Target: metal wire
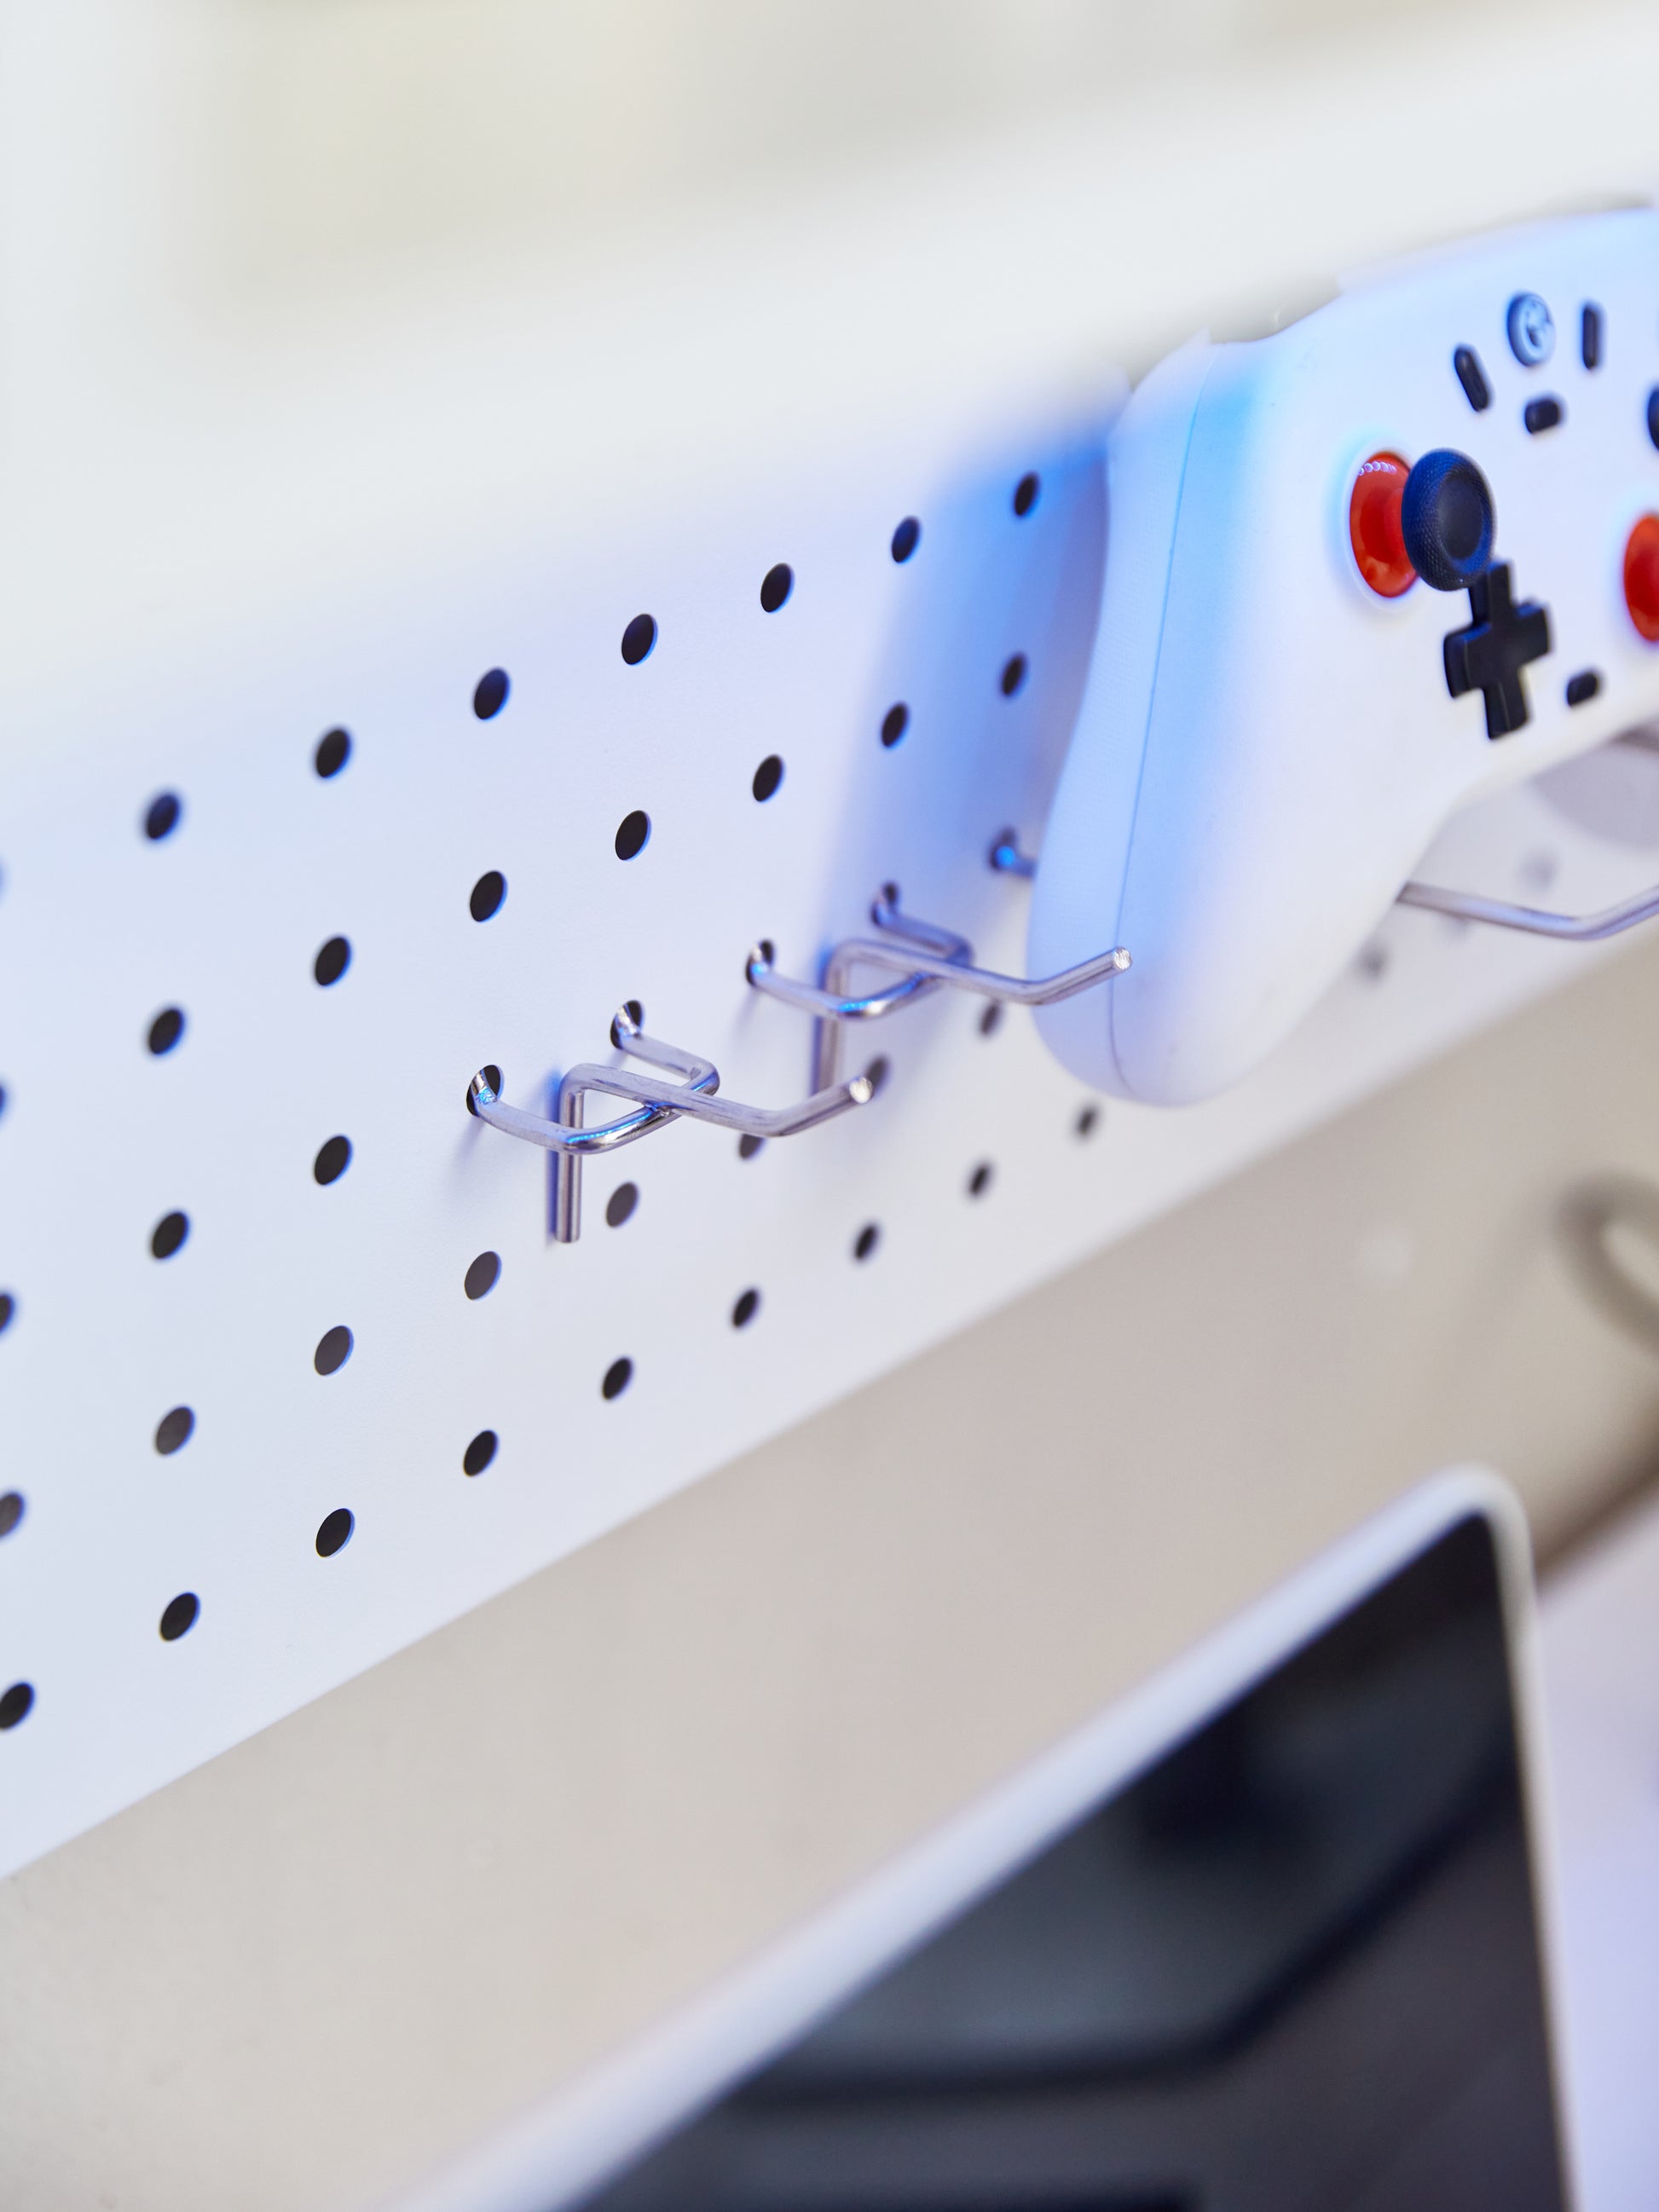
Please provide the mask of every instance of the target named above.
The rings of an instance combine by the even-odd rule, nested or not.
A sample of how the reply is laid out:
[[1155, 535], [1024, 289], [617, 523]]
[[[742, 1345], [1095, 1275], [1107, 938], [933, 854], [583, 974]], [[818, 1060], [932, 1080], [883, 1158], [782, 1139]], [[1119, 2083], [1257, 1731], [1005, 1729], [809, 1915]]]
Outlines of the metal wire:
[[[866, 1076], [822, 1089], [805, 1099], [778, 1109], [759, 1108], [717, 1097], [720, 1075], [714, 1063], [646, 1035], [629, 1007], [624, 1006], [612, 1020], [611, 1042], [629, 1056], [668, 1072], [675, 1080], [594, 1063], [578, 1063], [560, 1079], [552, 1118], [504, 1105], [481, 1071], [472, 1078], [468, 1091], [476, 1113], [491, 1126], [554, 1154], [551, 1231], [556, 1241], [570, 1244], [580, 1236], [580, 1164], [587, 1155], [623, 1147], [683, 1116], [763, 1139], [792, 1135], [869, 1101], [876, 1087]], [[636, 1103], [639, 1110], [591, 1128], [584, 1127], [585, 1099], [595, 1092]]]

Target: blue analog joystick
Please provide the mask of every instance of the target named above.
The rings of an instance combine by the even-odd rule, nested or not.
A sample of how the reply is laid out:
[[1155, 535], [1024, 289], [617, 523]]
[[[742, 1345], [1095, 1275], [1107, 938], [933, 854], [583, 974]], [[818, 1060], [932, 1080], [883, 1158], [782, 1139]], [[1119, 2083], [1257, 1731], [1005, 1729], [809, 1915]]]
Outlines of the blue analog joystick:
[[1436, 449], [1423, 456], [1409, 471], [1401, 499], [1401, 527], [1407, 552], [1418, 574], [1434, 589], [1449, 592], [1467, 588], [1491, 565], [1496, 522], [1491, 491], [1477, 465], [1466, 456], [1450, 449]]

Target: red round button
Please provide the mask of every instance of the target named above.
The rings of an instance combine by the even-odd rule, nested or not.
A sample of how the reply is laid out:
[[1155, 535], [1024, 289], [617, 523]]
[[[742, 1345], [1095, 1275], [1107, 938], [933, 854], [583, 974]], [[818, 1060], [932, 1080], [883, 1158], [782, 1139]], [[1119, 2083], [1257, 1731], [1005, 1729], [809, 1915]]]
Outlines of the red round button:
[[1416, 571], [1407, 554], [1401, 529], [1401, 504], [1410, 466], [1398, 455], [1385, 452], [1371, 455], [1361, 465], [1351, 493], [1349, 516], [1351, 545], [1361, 575], [1373, 592], [1389, 599], [1402, 594], [1416, 579]]
[[1659, 515], [1650, 513], [1639, 518], [1630, 532], [1624, 556], [1623, 582], [1626, 606], [1638, 632], [1649, 642], [1659, 642]]

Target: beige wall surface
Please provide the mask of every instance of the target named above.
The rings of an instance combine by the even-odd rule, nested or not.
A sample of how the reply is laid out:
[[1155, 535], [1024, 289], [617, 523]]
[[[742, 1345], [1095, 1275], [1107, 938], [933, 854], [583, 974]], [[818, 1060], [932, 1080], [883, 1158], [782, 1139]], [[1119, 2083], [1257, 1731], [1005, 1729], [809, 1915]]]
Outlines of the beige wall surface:
[[79, 687], [118, 669], [124, 695], [229, 629], [304, 638], [337, 617], [369, 622], [538, 532], [625, 546], [798, 480], [804, 464], [883, 452], [922, 467], [1099, 392], [1114, 365], [1144, 365], [1217, 313], [1284, 306], [1339, 270], [1497, 223], [1654, 188], [1659, 16], [1639, 4], [1401, 7], [1188, 0], [1166, 7], [896, 0], [884, 9], [709, 0], [579, 7], [494, 0], [16, 0], [0, 20], [0, 757], [46, 742]]
[[1455, 1457], [1485, 1457], [1514, 1477], [1548, 1547], [1659, 1459], [1659, 1361], [1586, 1304], [1565, 1261], [1558, 1216], [1566, 1190], [1607, 1168], [1659, 1177], [1659, 949], [1648, 945], [157, 1795], [0, 1886], [0, 2200], [37, 2212], [368, 2208], [512, 2116], [1138, 1678], [1422, 1472]]
[[202, 275], [234, 293], [310, 287], [325, 270], [356, 276], [430, 263], [436, 254], [560, 250], [610, 228], [694, 204], [738, 203], [981, 143], [991, 134], [1060, 127], [1198, 78], [1421, 27], [1426, 17], [1513, 20], [1488, 0], [240, 0], [191, 26], [216, 95], [204, 148], [222, 188], [201, 210]]

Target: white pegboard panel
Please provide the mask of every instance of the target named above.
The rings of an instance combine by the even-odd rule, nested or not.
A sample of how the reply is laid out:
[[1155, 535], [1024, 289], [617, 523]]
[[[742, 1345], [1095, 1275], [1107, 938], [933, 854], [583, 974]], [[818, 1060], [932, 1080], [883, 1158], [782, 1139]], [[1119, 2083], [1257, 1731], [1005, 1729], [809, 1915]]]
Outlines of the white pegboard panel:
[[[912, 911], [965, 933], [987, 965], [1021, 969], [1027, 892], [985, 865], [992, 834], [1011, 823], [1036, 848], [1091, 651], [1107, 526], [1094, 438], [1047, 430], [1011, 434], [917, 479], [884, 460], [633, 546], [572, 554], [570, 528], [441, 587], [279, 622], [66, 706], [43, 687], [0, 796], [0, 1285], [15, 1302], [0, 1341], [0, 1484], [24, 1509], [0, 1544], [0, 1685], [31, 1684], [32, 1709], [0, 1738], [0, 1872], [13, 1868], [843, 1394], [1597, 957], [1405, 913], [1288, 1049], [1232, 1097], [1176, 1115], [1091, 1101], [1043, 1053], [1027, 1015], [945, 994], [860, 1036], [890, 1071], [872, 1106], [744, 1159], [730, 1135], [684, 1122], [588, 1169], [582, 1241], [549, 1241], [546, 1157], [466, 1115], [469, 1074], [496, 1062], [508, 1102], [540, 1109], [556, 1071], [605, 1052], [611, 1010], [636, 996], [654, 1033], [717, 1060], [729, 1096], [779, 1104], [807, 1087], [810, 1024], [745, 985], [744, 952], [765, 934], [787, 971], [806, 975], [891, 878]], [[1425, 872], [1474, 886], [1600, 904], [1644, 881], [1652, 854], [1599, 836], [1521, 791], [1455, 823]], [[627, 665], [621, 634], [643, 611], [659, 624], [650, 657]], [[475, 922], [468, 895], [490, 869], [507, 880], [501, 910]], [[619, 860], [616, 830], [637, 808], [653, 824], [644, 852]], [[350, 732], [347, 765], [320, 777], [314, 748], [336, 726]], [[474, 686], [497, 667], [511, 680], [501, 711], [479, 719]], [[336, 934], [349, 941], [349, 967], [325, 988], [313, 962]], [[350, 1140], [349, 1167], [325, 1187], [313, 1162], [332, 1136]], [[200, 1600], [190, 1632], [163, 1641], [162, 1613], [184, 1592]], [[317, 1372], [315, 1347], [343, 1326], [354, 1348], [336, 1373]], [[319, 1557], [318, 1528], [341, 1507], [355, 1516], [344, 1548]], [[178, 1250], [153, 1257], [155, 1225], [177, 1210], [190, 1225]], [[780, 561], [793, 570], [787, 602], [765, 612], [761, 580]], [[157, 1425], [176, 1407], [193, 1416], [182, 1448], [158, 1452]], [[173, 1006], [185, 1024], [171, 1051], [147, 1048], [151, 1022]], [[485, 1252], [501, 1262], [487, 1296], [465, 1296], [468, 1267]], [[639, 1200], [622, 1226], [606, 1224], [606, 1199], [626, 1181]], [[160, 793], [180, 802], [168, 836], [143, 833]], [[462, 1456], [485, 1429], [500, 1448], [475, 1478]], [[921, 523], [909, 560], [889, 550], [905, 515]], [[776, 754], [783, 781], [763, 803], [752, 779]], [[629, 1387], [607, 1400], [601, 1380], [625, 1358]]]

